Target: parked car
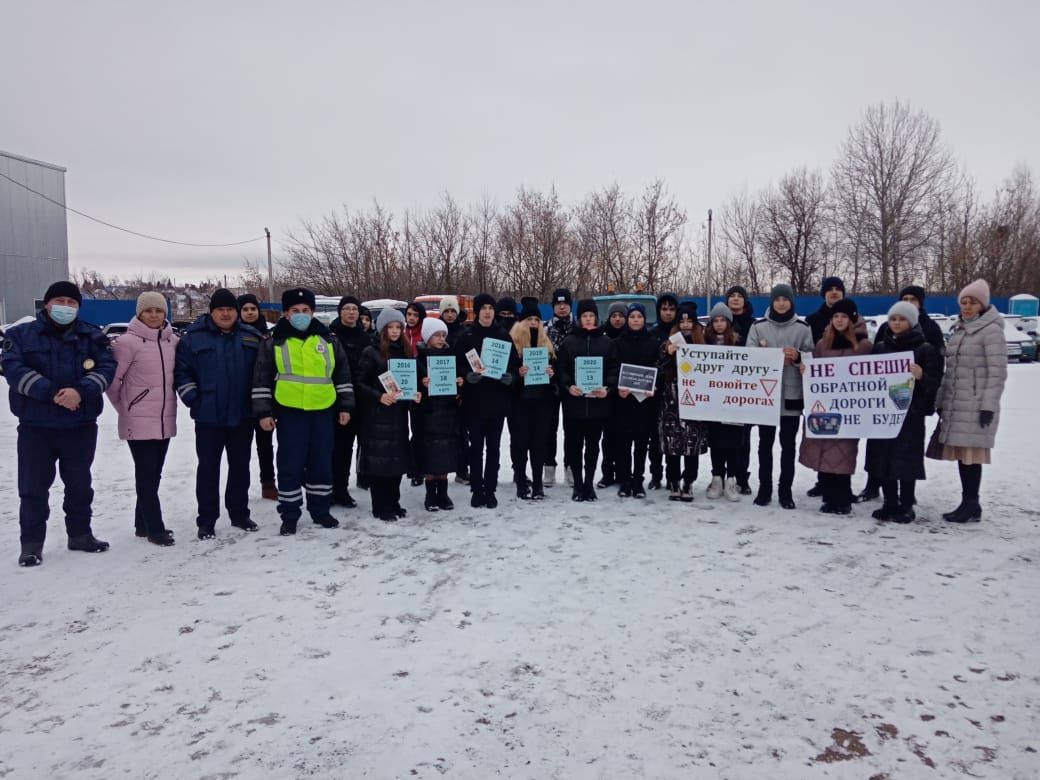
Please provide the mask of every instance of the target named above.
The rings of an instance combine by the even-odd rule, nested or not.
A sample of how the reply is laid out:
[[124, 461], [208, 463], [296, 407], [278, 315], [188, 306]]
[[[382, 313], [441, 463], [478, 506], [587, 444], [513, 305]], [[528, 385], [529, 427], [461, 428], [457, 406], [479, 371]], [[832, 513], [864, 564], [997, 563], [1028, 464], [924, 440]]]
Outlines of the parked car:
[[[1025, 318], [1014, 315], [1005, 315], [1005, 336], [1008, 347], [1008, 358], [1022, 362], [1034, 362], [1037, 358], [1037, 332], [1034, 319], [1030, 322]], [[1028, 330], [1029, 324], [1033, 324], [1032, 331]]]
[[103, 326], [102, 331], [111, 341], [115, 341], [119, 336], [127, 332], [129, 326], [129, 322], [114, 322]]
[[338, 317], [338, 306], [340, 298], [333, 296], [316, 296], [316, 305], [314, 317], [327, 326]]
[[369, 309], [372, 318], [373, 326], [374, 326], [381, 311], [386, 308], [393, 308], [399, 310], [403, 316], [407, 308], [407, 302], [394, 299], [372, 299], [374, 300], [364, 301], [362, 305]]

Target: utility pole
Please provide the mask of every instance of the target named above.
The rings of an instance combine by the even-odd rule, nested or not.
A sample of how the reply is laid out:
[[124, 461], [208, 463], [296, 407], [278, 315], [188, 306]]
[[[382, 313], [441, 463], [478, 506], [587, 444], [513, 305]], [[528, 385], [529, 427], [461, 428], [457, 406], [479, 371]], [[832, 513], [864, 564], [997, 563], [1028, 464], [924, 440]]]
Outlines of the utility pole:
[[268, 302], [274, 302], [273, 270], [271, 240], [271, 233], [269, 229], [264, 227], [267, 243], [268, 273]]
[[708, 227], [707, 250], [707, 288], [706, 292], [707, 306], [705, 314], [710, 316], [712, 304], [712, 277], [711, 264], [712, 242], [712, 210], [708, 209]]

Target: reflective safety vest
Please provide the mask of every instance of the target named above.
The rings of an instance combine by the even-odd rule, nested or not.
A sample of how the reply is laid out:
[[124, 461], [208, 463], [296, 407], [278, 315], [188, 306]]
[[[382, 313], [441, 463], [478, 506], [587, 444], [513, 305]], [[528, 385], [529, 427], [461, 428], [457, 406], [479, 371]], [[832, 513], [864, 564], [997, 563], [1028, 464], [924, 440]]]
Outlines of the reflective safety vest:
[[277, 373], [275, 379], [275, 399], [281, 406], [309, 411], [329, 409], [335, 402], [337, 397], [332, 377], [335, 361], [332, 344], [319, 335], [312, 335], [305, 339], [289, 338], [280, 344], [273, 344]]

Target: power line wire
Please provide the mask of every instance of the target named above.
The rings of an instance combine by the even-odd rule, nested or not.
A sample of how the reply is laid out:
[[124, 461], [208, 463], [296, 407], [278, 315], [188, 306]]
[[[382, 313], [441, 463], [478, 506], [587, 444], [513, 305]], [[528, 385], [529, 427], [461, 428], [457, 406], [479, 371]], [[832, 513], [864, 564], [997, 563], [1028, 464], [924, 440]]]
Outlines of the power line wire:
[[195, 247], [205, 247], [212, 248], [237, 246], [247, 244], [266, 239], [266, 236], [260, 236], [242, 241], [223, 243], [199, 243], [178, 241], [159, 237], [139, 232], [116, 225], [68, 206], [0, 172], [1, 177], [59, 207], [102, 225], [136, 236], [165, 243]]

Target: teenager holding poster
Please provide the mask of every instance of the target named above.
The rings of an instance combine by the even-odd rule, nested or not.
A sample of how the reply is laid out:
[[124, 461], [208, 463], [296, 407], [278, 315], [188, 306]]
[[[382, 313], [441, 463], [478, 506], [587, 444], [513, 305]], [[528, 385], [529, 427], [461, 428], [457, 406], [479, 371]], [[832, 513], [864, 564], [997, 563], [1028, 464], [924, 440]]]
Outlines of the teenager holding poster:
[[[495, 322], [497, 304], [491, 295], [482, 293], [474, 297], [474, 309], [477, 313], [477, 318], [457, 342], [455, 348], [460, 374], [465, 378], [462, 409], [466, 419], [470, 438], [469, 459], [471, 506], [495, 509], [498, 505], [496, 494], [498, 480], [500, 443], [504, 424], [512, 399], [511, 387], [518, 377], [519, 358], [509, 342], [509, 334]], [[501, 374], [493, 379], [483, 364], [485, 338], [507, 342], [509, 353]], [[473, 365], [469, 362], [474, 353], [478, 358]]]
[[[585, 299], [578, 302], [578, 329], [564, 340], [559, 352], [557, 376], [559, 389], [563, 399], [566, 459], [573, 473], [573, 501], [593, 501], [597, 499], [593, 483], [604, 422], [610, 413], [609, 390], [617, 387], [618, 363], [614, 342], [604, 334], [598, 324], [598, 313], [595, 300]], [[596, 365], [599, 369], [600, 387], [582, 386], [581, 381], [594, 375]]]
[[377, 322], [379, 341], [362, 352], [355, 389], [364, 406], [362, 429], [361, 467], [368, 479], [372, 501], [373, 516], [387, 522], [395, 521], [408, 513], [400, 506], [400, 482], [409, 467], [409, 434], [408, 405], [399, 392], [388, 391], [379, 377], [387, 373], [390, 359], [414, 358], [414, 350], [405, 335], [405, 319], [398, 310], [388, 307], [380, 312]]
[[934, 402], [943, 372], [942, 358], [933, 345], [927, 341], [920, 325], [918, 308], [914, 304], [901, 301], [893, 305], [888, 312], [887, 328], [879, 332], [872, 354], [887, 354], [913, 351], [914, 361], [910, 368], [915, 380], [911, 402], [897, 437], [888, 439], [872, 439], [867, 442], [866, 467], [870, 480], [879, 485], [884, 495], [884, 505], [871, 514], [875, 519], [907, 524], [917, 517], [914, 509], [916, 480], [925, 480], [924, 454], [925, 448], [925, 418], [934, 413]]
[[[857, 459], [859, 440], [855, 438], [805, 438], [801, 441], [800, 463], [818, 472], [818, 481], [823, 501], [820, 512], [845, 515], [850, 513], [854, 499], [851, 487], [851, 476], [855, 471]], [[850, 299], [844, 298], [831, 305], [831, 320], [813, 350], [813, 357], [846, 357], [870, 354], [872, 350], [864, 322], [859, 319], [856, 304]]]
[[422, 343], [418, 349], [417, 368], [421, 393], [423, 400], [417, 411], [418, 430], [412, 432], [420, 443], [417, 452], [419, 468], [424, 477], [426, 491], [424, 507], [429, 512], [454, 510], [454, 506], [448, 494], [448, 475], [458, 469], [457, 448], [459, 409], [457, 391], [463, 380], [457, 374], [455, 354], [447, 343], [447, 326], [439, 319], [428, 317], [422, 323]]
[[[649, 401], [653, 394], [641, 398], [629, 390], [619, 387], [617, 396], [614, 400], [613, 421], [614, 457], [619, 497], [645, 498], [644, 478], [649, 442], [656, 426], [657, 403], [651, 405]], [[656, 367], [659, 342], [647, 331], [644, 305], [637, 303], [628, 305], [625, 329], [615, 341], [618, 363], [646, 367]]]
[[[514, 465], [517, 497], [523, 499], [544, 500], [543, 470], [548, 450], [548, 442], [553, 421], [553, 408], [556, 397], [555, 376], [556, 351], [541, 320], [537, 300], [532, 298], [523, 298], [518, 319], [509, 333], [516, 350], [521, 355], [520, 380], [512, 408], [514, 422], [510, 435], [511, 456]], [[528, 458], [531, 464], [532, 481], [525, 479]]]
[[[750, 428], [746, 425], [711, 421], [707, 423], [709, 448], [711, 452], [712, 479], [706, 493], [709, 499], [726, 499], [735, 502], [740, 500], [741, 490], [739, 483], [746, 471], [747, 464], [743, 453], [749, 448]], [[729, 306], [720, 302], [713, 307], [710, 313], [709, 324], [704, 343], [723, 346], [738, 346], [741, 337], [733, 325], [733, 315]]]
[[[778, 284], [771, 290], [770, 305], [764, 318], [755, 322], [748, 334], [747, 347], [782, 348], [784, 355], [780, 427], [781, 461], [778, 488], [778, 499], [784, 509], [795, 509], [792, 492], [795, 467], [797, 435], [803, 407], [803, 394], [801, 377], [798, 366], [801, 361], [801, 352], [810, 352], [813, 347], [810, 327], [796, 317], [794, 307], [794, 292], [790, 285]], [[760, 425], [758, 449], [759, 471], [759, 487], [754, 503], [759, 506], [766, 506], [771, 502], [773, 489], [773, 448], [777, 433], [777, 426]]]
[[693, 501], [692, 486], [698, 475], [699, 456], [704, 445], [706, 434], [705, 426], [699, 421], [682, 419], [680, 413], [677, 360], [678, 341], [687, 344], [704, 344], [703, 330], [698, 320], [696, 303], [690, 301], [679, 304], [677, 321], [668, 339], [662, 344], [659, 352], [658, 369], [659, 410], [657, 435], [665, 458], [665, 468], [670, 500], [688, 502]]

